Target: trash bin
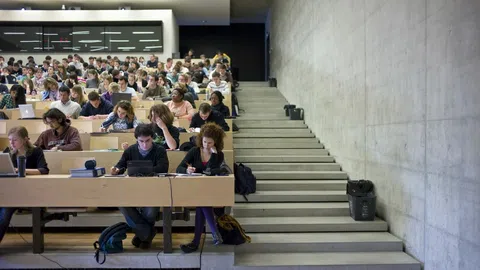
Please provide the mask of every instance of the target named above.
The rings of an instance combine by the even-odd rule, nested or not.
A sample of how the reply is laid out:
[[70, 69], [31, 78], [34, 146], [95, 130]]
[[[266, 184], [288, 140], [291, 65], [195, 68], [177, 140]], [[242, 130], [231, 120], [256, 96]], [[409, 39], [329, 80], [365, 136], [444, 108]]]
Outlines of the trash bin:
[[376, 196], [373, 187], [374, 187], [372, 182], [368, 180], [360, 180], [356, 181], [350, 180], [347, 184], [347, 192], [349, 204], [349, 208], [350, 216], [356, 221], [372, 221], [375, 219], [376, 205]]
[[290, 120], [303, 120], [304, 118], [304, 109], [302, 108], [293, 108], [295, 109], [290, 109], [290, 113], [289, 111], [290, 116]]
[[284, 106], [285, 114], [287, 117], [291, 114], [289, 114], [290, 110], [296, 108], [296, 105], [292, 104], [287, 104], [285, 105]]
[[277, 82], [276, 78], [269, 78], [269, 86], [272, 87], [277, 87]]

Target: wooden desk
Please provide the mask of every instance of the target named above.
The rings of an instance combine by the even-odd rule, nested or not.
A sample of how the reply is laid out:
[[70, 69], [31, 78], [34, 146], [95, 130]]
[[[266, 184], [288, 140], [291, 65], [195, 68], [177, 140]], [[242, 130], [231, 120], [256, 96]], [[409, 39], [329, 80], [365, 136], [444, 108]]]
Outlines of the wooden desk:
[[172, 225], [172, 207], [219, 206], [233, 206], [235, 201], [234, 190], [234, 176], [210, 177], [206, 176], [196, 177], [181, 177], [173, 178], [151, 177], [127, 177], [71, 178], [67, 175], [42, 175], [38, 176], [28, 176], [24, 178], [0, 178], [0, 207], [32, 207], [32, 213], [33, 253], [42, 253], [44, 249], [44, 238], [43, 234], [45, 221], [43, 207], [125, 207], [156, 206], [163, 207], [164, 237], [164, 253], [172, 253], [172, 247], [171, 231]]
[[[178, 119], [178, 126], [176, 127], [182, 127], [188, 130], [190, 126], [190, 121], [187, 119]], [[225, 132], [227, 133], [231, 133], [232, 131], [232, 126], [233, 120], [231, 119], [225, 119], [226, 122], [230, 128], [230, 130], [228, 131]]]

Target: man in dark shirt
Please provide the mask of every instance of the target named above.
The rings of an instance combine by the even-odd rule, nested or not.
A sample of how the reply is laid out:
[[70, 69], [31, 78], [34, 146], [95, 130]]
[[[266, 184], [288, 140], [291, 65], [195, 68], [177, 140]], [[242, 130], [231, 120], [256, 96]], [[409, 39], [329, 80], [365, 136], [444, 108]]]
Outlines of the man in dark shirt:
[[80, 113], [79, 119], [103, 119], [107, 117], [113, 110], [113, 105], [102, 97], [101, 98], [97, 92], [93, 91], [88, 94], [88, 98], [89, 102], [84, 105]]
[[[155, 173], [167, 173], [168, 171], [169, 163], [166, 151], [163, 147], [153, 142], [154, 133], [151, 125], [141, 124], [136, 127], [134, 135], [137, 140], [137, 143], [130, 146], [124, 151], [120, 160], [111, 170], [111, 175], [123, 174], [126, 169], [128, 161], [135, 160], [151, 160], [153, 164]], [[159, 211], [159, 207], [142, 207], [138, 208], [134, 207], [119, 207], [128, 224], [133, 230], [135, 234], [132, 240], [132, 244], [136, 247], [143, 249], [147, 249], [151, 247], [152, 240], [155, 236], [155, 226], [156, 217]]]
[[224, 131], [229, 131], [230, 129], [227, 123], [226, 122], [224, 117], [220, 112], [216, 111], [212, 111], [210, 104], [206, 103], [202, 103], [199, 108], [199, 112], [198, 112], [193, 116], [190, 124], [190, 128], [192, 129], [197, 128], [201, 128], [205, 123], [209, 122], [213, 122], [220, 126]]
[[149, 61], [147, 61], [147, 65], [145, 65], [149, 68], [157, 68], [158, 64], [158, 61], [155, 55], [153, 54], [152, 54]]

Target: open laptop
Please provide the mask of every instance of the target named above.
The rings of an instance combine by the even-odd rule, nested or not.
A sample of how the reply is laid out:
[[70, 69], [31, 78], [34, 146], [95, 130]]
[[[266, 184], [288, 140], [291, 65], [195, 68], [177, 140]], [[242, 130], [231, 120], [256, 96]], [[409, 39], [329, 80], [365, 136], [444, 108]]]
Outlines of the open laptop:
[[135, 177], [143, 177], [154, 176], [155, 174], [153, 168], [153, 162], [150, 160], [132, 160], [127, 162], [127, 170], [128, 176]]
[[0, 178], [3, 177], [17, 177], [18, 175], [16, 172], [11, 159], [9, 153], [0, 153]]
[[131, 102], [132, 96], [130, 93], [113, 93], [112, 96], [112, 105], [115, 106], [122, 100], [125, 100]]
[[20, 119], [43, 119], [41, 118], [35, 117], [35, 112], [32, 104], [21, 104], [23, 105], [18, 105], [20, 112]]

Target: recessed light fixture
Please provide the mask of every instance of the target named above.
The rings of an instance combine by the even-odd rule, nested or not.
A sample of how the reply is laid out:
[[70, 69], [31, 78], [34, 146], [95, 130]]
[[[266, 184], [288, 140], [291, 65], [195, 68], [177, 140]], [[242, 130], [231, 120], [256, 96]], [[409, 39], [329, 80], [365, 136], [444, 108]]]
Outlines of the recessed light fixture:
[[117, 35], [122, 33], [120, 32], [102, 32], [99, 34], [112, 34], [110, 35], [114, 34]]
[[81, 40], [77, 42], [81, 43], [98, 43], [103, 41], [101, 40]]
[[154, 32], [131, 32], [134, 34], [154, 34]]
[[62, 40], [58, 41], [51, 41], [51, 43], [69, 43], [72, 41], [66, 40]]
[[107, 47], [98, 47], [100, 48], [95, 48], [90, 50], [91, 52], [103, 50], [109, 48]]
[[42, 41], [39, 40], [24, 40], [20, 41], [20, 43], [38, 43]]
[[75, 35], [86, 35], [90, 34], [90, 31], [75, 31], [77, 32], [73, 32], [70, 34]]
[[43, 33], [44, 36], [58, 36], [58, 33]]
[[2, 34], [7, 35], [23, 35], [26, 33], [22, 32], [5, 32]]
[[149, 49], [162, 48], [162, 46], [146, 46], [145, 49]]
[[159, 42], [159, 39], [152, 39], [150, 40], [139, 40], [139, 42]]
[[110, 40], [110, 42], [115, 43], [126, 43], [130, 41], [128, 40]]
[[118, 47], [118, 49], [125, 50], [129, 50], [137, 48], [135, 47]]

